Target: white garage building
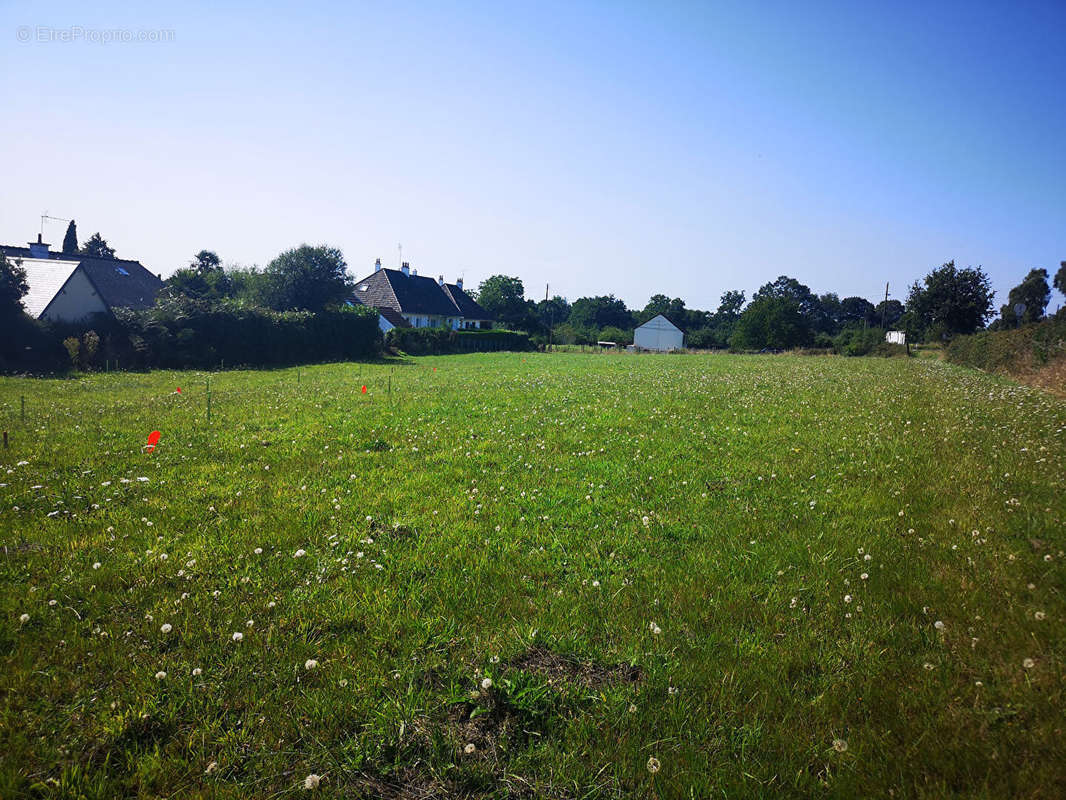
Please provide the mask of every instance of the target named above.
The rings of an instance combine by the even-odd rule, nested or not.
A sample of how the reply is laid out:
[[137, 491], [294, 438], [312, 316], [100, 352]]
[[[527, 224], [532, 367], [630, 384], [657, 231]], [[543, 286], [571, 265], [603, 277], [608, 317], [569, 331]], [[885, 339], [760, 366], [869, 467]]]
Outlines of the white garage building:
[[634, 334], [634, 346], [639, 349], [658, 351], [666, 351], [682, 349], [684, 345], [684, 333], [664, 316], [660, 314], [635, 329]]

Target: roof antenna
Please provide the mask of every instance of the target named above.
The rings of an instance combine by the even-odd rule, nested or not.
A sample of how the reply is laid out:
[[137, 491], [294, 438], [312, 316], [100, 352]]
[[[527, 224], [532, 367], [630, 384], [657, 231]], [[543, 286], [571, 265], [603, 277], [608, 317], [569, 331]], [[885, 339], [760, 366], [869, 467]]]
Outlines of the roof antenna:
[[46, 210], [41, 216], [41, 226], [40, 233], [43, 238], [43, 231], [46, 220], [50, 220], [64, 222], [69, 222], [72, 220], [66, 219], [49, 216]]

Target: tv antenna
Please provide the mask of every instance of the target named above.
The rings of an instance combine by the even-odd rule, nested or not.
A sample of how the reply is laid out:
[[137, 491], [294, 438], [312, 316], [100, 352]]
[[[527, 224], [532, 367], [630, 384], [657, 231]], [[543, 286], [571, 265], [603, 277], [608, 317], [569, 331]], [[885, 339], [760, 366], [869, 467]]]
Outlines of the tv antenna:
[[50, 216], [49, 216], [46, 210], [41, 216], [41, 228], [40, 232], [43, 238], [43, 233], [44, 227], [46, 220], [58, 221], [63, 222], [69, 222], [72, 220]]

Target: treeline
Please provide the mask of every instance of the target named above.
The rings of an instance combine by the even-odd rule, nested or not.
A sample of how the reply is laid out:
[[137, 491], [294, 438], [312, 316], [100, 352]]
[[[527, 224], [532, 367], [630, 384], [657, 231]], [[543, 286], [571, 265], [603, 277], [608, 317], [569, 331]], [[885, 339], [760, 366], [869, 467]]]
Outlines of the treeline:
[[[573, 303], [559, 296], [537, 302], [525, 299], [521, 279], [497, 274], [480, 284], [477, 301], [507, 327], [528, 332], [538, 343], [591, 344], [602, 341], [631, 344], [635, 328], [660, 313], [686, 333], [686, 345], [692, 349], [779, 350], [809, 347], [830, 349], [850, 355], [865, 355], [883, 341], [885, 329], [904, 330], [910, 342], [944, 341], [983, 329], [993, 315], [993, 290], [982, 268], [958, 268], [952, 260], [935, 269], [910, 287], [905, 303], [893, 298], [876, 304], [857, 295], [841, 298], [835, 293], [817, 294], [797, 279], [785, 275], [761, 286], [748, 301], [744, 289], [726, 291], [714, 311], [687, 308], [683, 299], [655, 294], [642, 309], [629, 309], [622, 300], [611, 295], [578, 298]], [[1014, 289], [993, 328], [1029, 323], [1042, 319], [1051, 296], [1047, 270], [1034, 270]], [[1066, 294], [1066, 261], [1054, 278], [1054, 285]]]

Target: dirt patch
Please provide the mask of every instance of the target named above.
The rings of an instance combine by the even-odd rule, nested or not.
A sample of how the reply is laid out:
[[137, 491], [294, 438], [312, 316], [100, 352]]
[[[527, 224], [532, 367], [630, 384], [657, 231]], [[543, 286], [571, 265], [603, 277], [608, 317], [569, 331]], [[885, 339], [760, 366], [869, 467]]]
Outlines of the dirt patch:
[[612, 665], [606, 665], [562, 655], [545, 647], [534, 647], [509, 662], [507, 666], [546, 677], [549, 684], [567, 683], [590, 688], [595, 688], [614, 683], [637, 683], [644, 677], [642, 667], [624, 663]]
[[414, 529], [400, 524], [388, 525], [378, 522], [376, 519], [371, 525], [371, 530], [374, 537], [381, 538], [392, 541], [402, 541], [417, 538], [418, 532]]
[[360, 777], [356, 784], [357, 797], [366, 798], [379, 798], [383, 800], [429, 800], [436, 798], [473, 797], [473, 795], [456, 793], [453, 787], [416, 768], [407, 768], [387, 778], [365, 775]]

